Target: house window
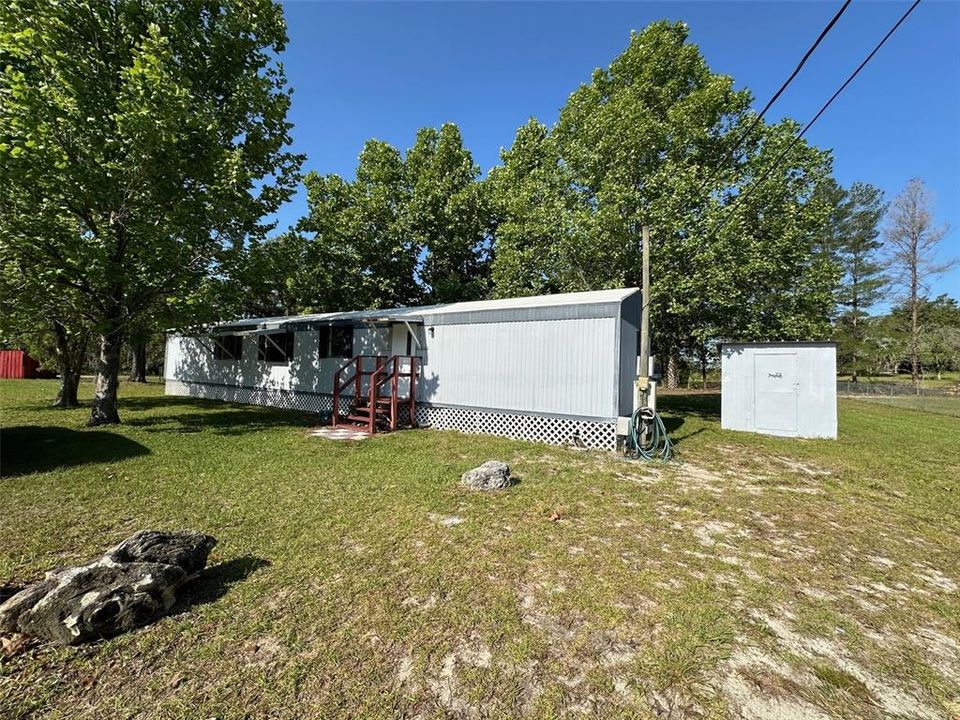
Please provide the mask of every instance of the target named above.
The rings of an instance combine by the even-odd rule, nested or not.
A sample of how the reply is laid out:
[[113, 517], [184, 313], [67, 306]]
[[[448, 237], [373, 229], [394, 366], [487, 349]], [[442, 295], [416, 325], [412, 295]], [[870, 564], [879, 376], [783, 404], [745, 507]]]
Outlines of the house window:
[[324, 326], [319, 329], [319, 358], [350, 358], [354, 356], [353, 347], [353, 326], [343, 325], [345, 326]]
[[293, 356], [294, 340], [294, 332], [282, 332], [280, 333], [272, 333], [265, 335], [260, 335], [258, 339], [258, 359], [263, 362], [274, 363], [281, 363], [290, 362]]
[[236, 361], [242, 359], [243, 336], [239, 335], [225, 335], [212, 338], [214, 346], [214, 358], [219, 361]]

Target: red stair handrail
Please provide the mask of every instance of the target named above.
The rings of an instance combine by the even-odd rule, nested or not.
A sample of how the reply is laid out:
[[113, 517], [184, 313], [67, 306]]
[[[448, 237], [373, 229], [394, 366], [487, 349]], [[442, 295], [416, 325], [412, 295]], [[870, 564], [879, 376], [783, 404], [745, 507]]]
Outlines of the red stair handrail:
[[[359, 354], [355, 356], [342, 365], [334, 374], [333, 387], [333, 401], [332, 424], [336, 426], [340, 418], [340, 397], [342, 392], [354, 383], [354, 397], [360, 397], [362, 377], [372, 375], [374, 371], [363, 371], [363, 362], [364, 358], [373, 358], [377, 367], [384, 356]], [[355, 366], [354, 374], [341, 382], [343, 372]]]
[[[413, 355], [394, 355], [389, 357], [373, 355], [357, 355], [338, 369], [334, 374], [333, 421], [335, 427], [339, 421], [340, 417], [339, 405], [341, 392], [354, 383], [354, 400], [361, 398], [361, 381], [363, 376], [370, 376], [367, 398], [369, 413], [366, 429], [372, 434], [376, 432], [377, 404], [382, 387], [386, 382], [390, 381], [390, 401], [389, 422], [391, 430], [395, 430], [398, 424], [399, 378], [410, 377], [410, 393], [407, 399], [410, 425], [416, 427], [416, 378], [418, 374], [418, 357]], [[363, 358], [375, 358], [375, 368], [368, 371], [363, 370]], [[409, 359], [411, 369], [407, 372], [400, 372], [401, 359]], [[355, 366], [354, 373], [342, 381], [342, 373]]]

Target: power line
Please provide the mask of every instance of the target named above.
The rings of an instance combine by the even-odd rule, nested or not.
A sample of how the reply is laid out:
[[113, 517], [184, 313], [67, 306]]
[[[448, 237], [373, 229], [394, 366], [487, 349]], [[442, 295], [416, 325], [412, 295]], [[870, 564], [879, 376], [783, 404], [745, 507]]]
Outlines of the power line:
[[715, 232], [719, 233], [734, 215], [736, 210], [745, 200], [770, 174], [780, 163], [806, 133], [817, 121], [832, 103], [847, 87], [857, 76], [915, 9], [920, 4], [921, 0], [915, 0], [912, 4], [854, 71], [823, 105], [816, 114], [802, 129], [768, 167], [761, 176], [736, 198], [730, 206], [726, 217]]
[[[814, 42], [808, 49], [792, 72], [753, 120], [743, 133], [739, 135], [729, 151], [728, 155], [733, 156], [742, 143], [747, 139], [766, 114], [795, 78], [816, 49], [838, 21], [853, 0], [846, 0], [840, 8], [820, 33]], [[707, 180], [703, 183], [698, 191], [698, 195], [715, 180], [719, 170], [715, 170]]]

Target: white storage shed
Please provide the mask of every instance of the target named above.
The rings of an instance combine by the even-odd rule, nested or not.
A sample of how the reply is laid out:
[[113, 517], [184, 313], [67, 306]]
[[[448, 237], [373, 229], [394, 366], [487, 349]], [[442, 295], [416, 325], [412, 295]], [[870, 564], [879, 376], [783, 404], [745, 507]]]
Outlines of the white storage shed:
[[238, 320], [212, 327], [192, 336], [168, 335], [165, 368], [166, 393], [323, 412], [339, 412], [347, 421], [358, 414], [373, 415], [381, 403], [405, 424], [443, 428], [562, 444], [573, 442], [590, 448], [615, 448], [617, 418], [631, 415], [640, 317], [640, 290], [630, 288], [429, 306]]
[[775, 342], [771, 343], [728, 343], [722, 345], [722, 403], [721, 428], [781, 436], [811, 438], [837, 438], [836, 361], [836, 344], [827, 342]]

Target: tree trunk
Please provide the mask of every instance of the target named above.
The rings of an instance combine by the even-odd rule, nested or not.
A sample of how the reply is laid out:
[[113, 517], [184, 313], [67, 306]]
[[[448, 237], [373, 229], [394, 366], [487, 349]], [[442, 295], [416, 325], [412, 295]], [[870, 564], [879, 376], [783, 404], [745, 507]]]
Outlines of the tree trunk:
[[700, 366], [702, 385], [702, 389], [706, 390], [707, 386], [708, 366], [708, 355], [706, 346], [702, 346], [700, 353]]
[[100, 349], [97, 365], [97, 373], [93, 403], [89, 425], [94, 426], [112, 424], [118, 424], [120, 420], [118, 410], [118, 392], [122, 334], [118, 318], [111, 318], [107, 327], [100, 336]]
[[911, 265], [911, 286], [910, 293], [911, 315], [910, 347], [912, 380], [916, 395], [920, 395], [920, 377], [918, 311], [919, 285], [917, 261]]
[[72, 338], [62, 323], [55, 320], [52, 324], [56, 343], [56, 354], [60, 385], [54, 406], [60, 408], [74, 408], [79, 407], [77, 395], [83, 361], [86, 352], [87, 342], [86, 334]]
[[146, 351], [146, 340], [131, 340], [131, 372], [129, 378], [130, 382], [146, 383], [146, 366], [147, 362]]
[[664, 380], [667, 389], [678, 389], [680, 384], [679, 381], [679, 359], [676, 353], [672, 351], [668, 353], [666, 370]]
[[75, 408], [80, 406], [78, 399], [78, 391], [80, 376], [79, 372], [72, 372], [61, 364], [59, 367], [60, 381], [60, 385], [54, 406], [61, 409]]

